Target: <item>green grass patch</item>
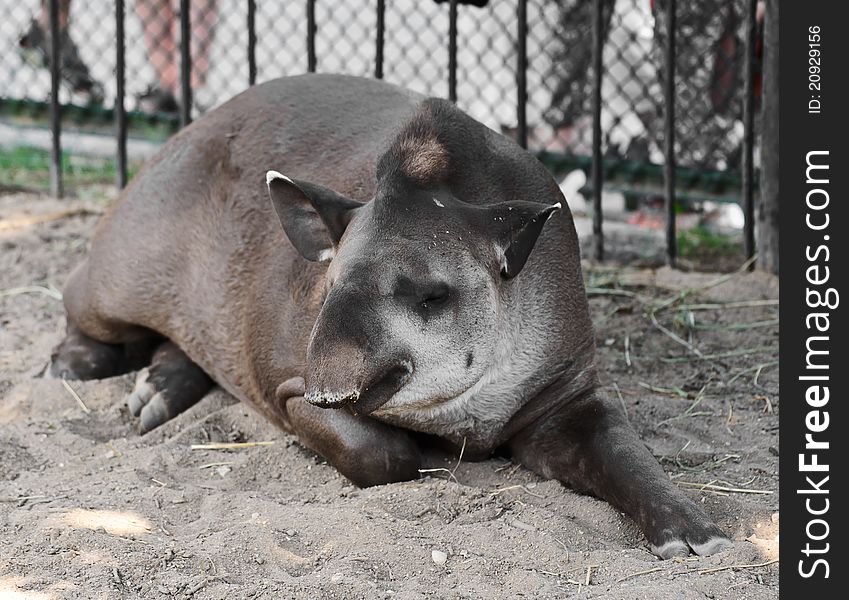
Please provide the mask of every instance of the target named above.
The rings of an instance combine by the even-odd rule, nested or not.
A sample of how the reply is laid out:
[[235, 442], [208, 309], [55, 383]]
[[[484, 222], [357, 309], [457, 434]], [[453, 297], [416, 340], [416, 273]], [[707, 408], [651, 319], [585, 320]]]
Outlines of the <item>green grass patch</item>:
[[[43, 190], [50, 187], [50, 156], [49, 151], [35, 147], [21, 146], [13, 148], [0, 148], [0, 186]], [[61, 165], [64, 186], [70, 188], [99, 183], [111, 183], [115, 181], [117, 170], [117, 160], [113, 157], [86, 156], [62, 152]], [[141, 163], [130, 162], [127, 174], [131, 177], [139, 170]]]
[[677, 239], [679, 256], [683, 258], [704, 260], [708, 257], [720, 258], [730, 256], [739, 256], [742, 252], [742, 241], [739, 235], [727, 235], [714, 232], [701, 226], [690, 229], [678, 231]]

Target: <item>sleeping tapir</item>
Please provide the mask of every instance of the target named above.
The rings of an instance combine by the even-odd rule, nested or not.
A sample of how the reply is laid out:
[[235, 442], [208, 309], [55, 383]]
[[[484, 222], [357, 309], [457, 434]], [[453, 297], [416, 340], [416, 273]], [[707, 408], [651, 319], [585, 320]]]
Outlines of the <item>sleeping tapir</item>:
[[379, 81], [341, 76], [309, 75], [279, 79], [251, 88], [178, 133], [145, 166], [98, 224], [88, 258], [72, 273], [64, 292], [69, 331], [53, 355], [51, 374], [68, 378], [101, 378], [143, 367], [127, 403], [144, 433], [192, 406], [216, 383], [318, 453], [356, 484], [368, 486], [418, 477], [421, 444], [436, 437], [464, 451], [464, 458], [484, 458], [500, 448], [533, 471], [604, 499], [636, 520], [659, 557], [714, 553], [731, 543], [703, 511], [671, 482], [631, 428], [621, 408], [600, 390], [594, 359], [594, 337], [582, 277], [578, 242], [571, 215], [553, 178], [534, 157], [442, 100], [425, 98]]

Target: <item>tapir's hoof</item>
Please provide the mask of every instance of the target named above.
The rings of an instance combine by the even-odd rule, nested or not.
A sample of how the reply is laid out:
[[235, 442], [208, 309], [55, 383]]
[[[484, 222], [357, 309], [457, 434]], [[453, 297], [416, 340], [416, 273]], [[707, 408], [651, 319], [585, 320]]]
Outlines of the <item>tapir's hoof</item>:
[[178, 414], [171, 406], [165, 393], [157, 390], [149, 380], [150, 374], [149, 369], [145, 368], [138, 374], [133, 392], [126, 398], [126, 403], [132, 415], [139, 418], [139, 428], [141, 433], [145, 433], [166, 422]]
[[87, 380], [111, 377], [119, 372], [123, 356], [122, 346], [102, 343], [86, 336], [76, 329], [72, 329], [59, 345], [54, 350], [48, 372], [50, 377], [73, 380]]
[[134, 389], [126, 399], [126, 403], [131, 413], [134, 417], [138, 417], [144, 408], [149, 402], [152, 397], [156, 392], [152, 384], [147, 381], [149, 374], [148, 368], [143, 368], [137, 375]]
[[134, 389], [126, 399], [126, 403], [132, 415], [139, 418], [139, 428], [141, 433], [145, 433], [172, 419], [199, 401], [212, 386], [212, 380], [196, 365], [188, 361], [154, 363], [151, 367], [141, 370], [137, 377]]
[[708, 556], [732, 547], [732, 542], [722, 533], [720, 529], [705, 516], [697, 515], [694, 519], [688, 522], [679, 522], [678, 526], [665, 529], [662, 534], [663, 543], [649, 543], [652, 552], [663, 560], [678, 557], [686, 557], [693, 553], [700, 556]]
[[667, 542], [660, 546], [650, 545], [651, 551], [661, 559], [668, 559], [678, 557], [684, 558], [690, 555], [691, 551], [700, 556], [709, 556], [716, 553], [730, 548], [733, 544], [729, 539], [723, 536], [711, 538], [703, 543], [691, 542], [687, 542], [680, 540], [674, 540]]

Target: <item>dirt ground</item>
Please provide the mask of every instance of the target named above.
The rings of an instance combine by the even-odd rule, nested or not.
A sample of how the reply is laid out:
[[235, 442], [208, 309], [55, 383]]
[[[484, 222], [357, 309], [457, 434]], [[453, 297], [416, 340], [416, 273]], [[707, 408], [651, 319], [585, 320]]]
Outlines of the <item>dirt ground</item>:
[[[727, 275], [587, 266], [586, 276], [597, 333], [598, 357], [604, 385], [622, 400], [636, 429], [670, 475], [736, 540], [732, 549], [714, 557], [657, 561], [632, 521], [602, 501], [572, 492], [499, 458], [471, 464], [450, 456], [431, 456], [431, 471], [415, 481], [359, 490], [323, 461], [218, 389], [169, 424], [140, 437], [123, 403], [134, 376], [70, 384], [42, 378], [50, 352], [62, 335], [65, 320], [57, 289], [85, 251], [87, 240], [105, 203], [103, 190], [89, 190], [84, 197], [61, 203], [28, 193], [0, 194], [0, 598], [38, 600], [57, 598], [398, 598], [601, 598], [615, 600], [764, 599], [778, 596], [778, 370], [777, 279], [760, 274]], [[234, 450], [192, 450], [191, 445], [213, 442], [272, 442]]]

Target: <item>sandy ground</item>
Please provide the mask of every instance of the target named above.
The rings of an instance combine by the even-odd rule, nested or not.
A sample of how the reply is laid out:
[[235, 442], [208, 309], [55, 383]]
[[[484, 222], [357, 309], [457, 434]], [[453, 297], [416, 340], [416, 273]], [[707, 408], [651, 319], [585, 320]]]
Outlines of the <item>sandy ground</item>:
[[[61, 303], [54, 291], [81, 257], [104, 200], [96, 190], [86, 198], [60, 203], [29, 194], [0, 194], [0, 598], [39, 600], [53, 598], [446, 598], [764, 599], [778, 596], [777, 557], [778, 514], [778, 348], [777, 305], [777, 280], [763, 275], [737, 275], [700, 292], [719, 276], [658, 270], [590, 268], [587, 272], [604, 384], [621, 398], [635, 427], [668, 472], [736, 541], [732, 549], [714, 557], [662, 562], [652, 556], [635, 524], [605, 503], [544, 480], [502, 458], [458, 465], [456, 457], [432, 456], [430, 468], [444, 468], [415, 481], [359, 490], [326, 464], [220, 390], [164, 427], [139, 437], [121, 399], [131, 389], [132, 375], [65, 386], [42, 376], [52, 346], [59, 341], [65, 324]], [[696, 290], [656, 313], [659, 325], [698, 348], [699, 357], [650, 322], [647, 310], [687, 289]], [[274, 442], [236, 450], [191, 450], [192, 443]], [[446, 553], [444, 564], [433, 561], [433, 551]]]

